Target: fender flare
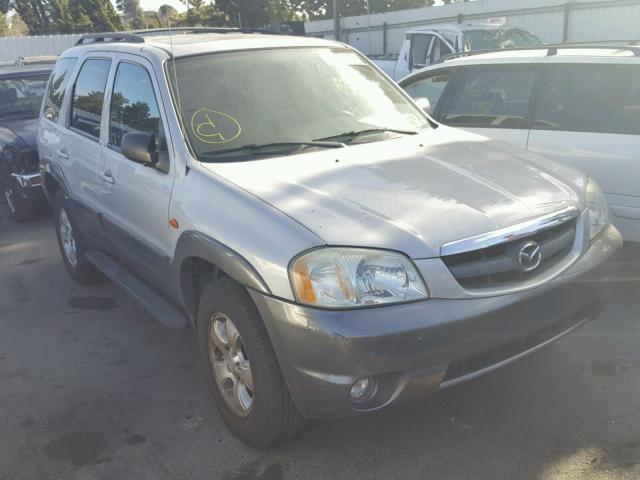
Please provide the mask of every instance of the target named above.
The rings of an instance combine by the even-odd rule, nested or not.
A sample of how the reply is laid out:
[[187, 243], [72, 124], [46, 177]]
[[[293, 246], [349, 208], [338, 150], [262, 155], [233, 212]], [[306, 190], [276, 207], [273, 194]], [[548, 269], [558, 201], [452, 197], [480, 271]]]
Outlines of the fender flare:
[[210, 263], [235, 281], [247, 288], [269, 295], [271, 292], [265, 281], [247, 259], [234, 250], [220, 242], [200, 232], [189, 230], [183, 232], [177, 242], [172, 267], [174, 276], [186, 312], [193, 316], [197, 308], [196, 301], [196, 293], [190, 286], [183, 267], [186, 260], [190, 258], [199, 258]]

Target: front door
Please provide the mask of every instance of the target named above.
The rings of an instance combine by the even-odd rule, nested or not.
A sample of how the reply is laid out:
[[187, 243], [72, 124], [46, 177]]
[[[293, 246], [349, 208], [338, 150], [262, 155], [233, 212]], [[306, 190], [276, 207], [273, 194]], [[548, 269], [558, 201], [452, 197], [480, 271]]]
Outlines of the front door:
[[56, 161], [62, 165], [70, 192], [69, 200], [73, 215], [90, 244], [100, 245], [103, 240], [102, 229], [99, 223], [100, 199], [100, 187], [98, 179], [102, 164], [101, 126], [104, 122], [103, 115], [103, 107], [105, 92], [111, 66], [111, 58], [88, 58], [83, 61], [73, 86], [69, 113], [64, 131], [53, 155], [57, 157]]
[[[117, 65], [109, 100], [107, 144], [103, 156], [104, 160], [100, 178], [104, 192], [102, 204], [105, 228], [116, 257], [120, 258], [135, 271], [156, 285], [166, 284], [171, 254], [168, 209], [175, 174], [168, 160], [169, 156], [163, 118], [157, 99], [157, 82], [152, 66], [140, 57], [122, 55], [117, 58]], [[164, 167], [144, 165], [126, 158], [121, 151], [122, 139], [127, 133], [142, 133], [154, 134], [153, 143], [158, 154], [165, 157]]]

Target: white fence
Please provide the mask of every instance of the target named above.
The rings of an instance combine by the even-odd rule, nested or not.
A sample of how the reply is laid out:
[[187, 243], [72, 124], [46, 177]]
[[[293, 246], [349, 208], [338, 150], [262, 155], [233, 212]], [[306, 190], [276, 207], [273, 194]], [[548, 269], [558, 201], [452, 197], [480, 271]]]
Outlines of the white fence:
[[[509, 24], [523, 28], [535, 34], [548, 43], [608, 40], [640, 40], [640, 0], [576, 0], [569, 2], [565, 0], [478, 0], [468, 2], [383, 13], [341, 18], [340, 40], [350, 44], [367, 54], [374, 55], [389, 53], [397, 53], [408, 29], [417, 26], [442, 23], [485, 22], [492, 18], [504, 17]], [[305, 23], [306, 34], [334, 39], [333, 20], [322, 20]]]
[[4, 37], [0, 38], [0, 61], [11, 61], [15, 60], [19, 57], [47, 55], [54, 55], [59, 54], [68, 48], [74, 45], [81, 36], [80, 34], [70, 34], [68, 35], [51, 35], [39, 36], [17, 37]]

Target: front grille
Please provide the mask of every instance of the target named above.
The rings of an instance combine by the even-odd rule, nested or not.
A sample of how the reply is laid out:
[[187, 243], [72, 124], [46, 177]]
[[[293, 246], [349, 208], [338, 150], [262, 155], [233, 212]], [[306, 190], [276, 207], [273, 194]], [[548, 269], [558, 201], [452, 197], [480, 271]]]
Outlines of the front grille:
[[[506, 286], [527, 280], [532, 277], [539, 275], [558, 264], [570, 253], [575, 240], [577, 219], [575, 218], [550, 228], [544, 229], [522, 238], [486, 248], [441, 257], [442, 259], [461, 286], [469, 290], [479, 290]], [[525, 271], [518, 259], [521, 248], [532, 241], [539, 245], [542, 257], [539, 265], [530, 271]]]

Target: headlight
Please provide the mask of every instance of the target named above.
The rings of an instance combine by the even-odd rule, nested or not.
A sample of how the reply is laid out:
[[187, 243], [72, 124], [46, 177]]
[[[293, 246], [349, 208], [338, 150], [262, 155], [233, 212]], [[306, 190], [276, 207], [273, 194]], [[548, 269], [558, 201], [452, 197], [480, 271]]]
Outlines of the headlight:
[[322, 307], [343, 308], [403, 302], [428, 298], [428, 291], [422, 279], [411, 260], [399, 253], [387, 251], [357, 248], [326, 247], [308, 252], [295, 259], [290, 268], [290, 278], [296, 298], [300, 303]]
[[594, 180], [589, 179], [587, 186], [586, 193], [587, 206], [589, 221], [589, 228], [590, 240], [592, 240], [602, 232], [609, 222], [608, 215], [608, 208], [606, 200], [602, 191]]

